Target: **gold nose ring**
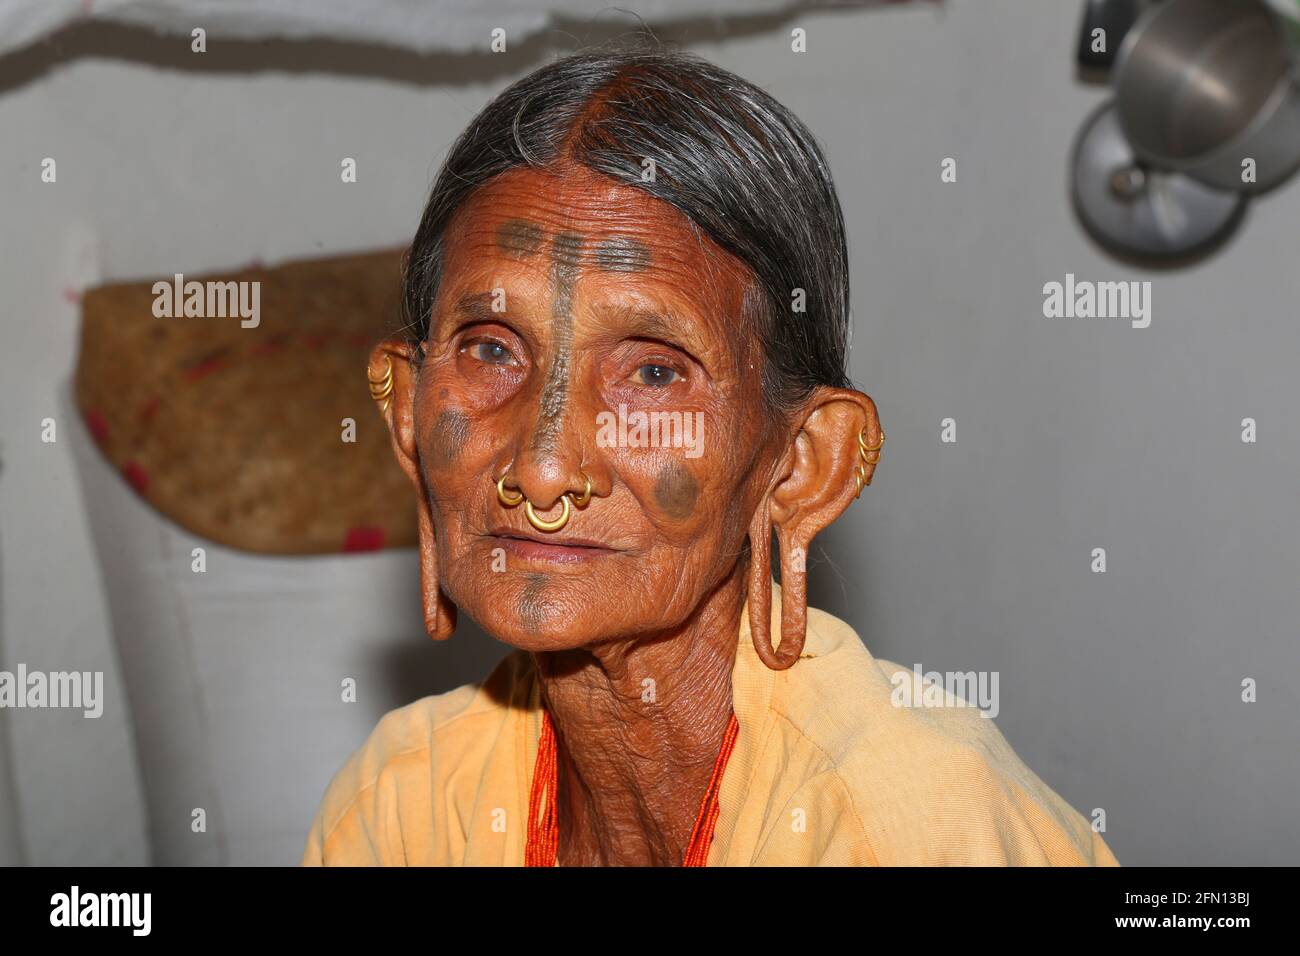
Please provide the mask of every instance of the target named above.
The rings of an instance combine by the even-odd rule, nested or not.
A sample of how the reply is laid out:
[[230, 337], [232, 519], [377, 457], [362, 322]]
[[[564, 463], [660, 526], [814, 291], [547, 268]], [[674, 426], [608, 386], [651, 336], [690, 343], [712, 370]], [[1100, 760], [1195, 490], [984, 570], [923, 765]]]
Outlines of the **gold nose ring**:
[[572, 506], [583, 507], [590, 501], [592, 489], [591, 479], [585, 473], [581, 473], [584, 479], [584, 491], [577, 496], [570, 492], [561, 497], [561, 513], [557, 518], [548, 520], [541, 517], [537, 514], [531, 501], [526, 500], [522, 492], [507, 490], [504, 485], [505, 474], [496, 483], [497, 497], [501, 504], [507, 507], [513, 507], [524, 501], [525, 506], [525, 515], [530, 524], [539, 531], [548, 532], [557, 531], [566, 525], [572, 515]]
[[583, 472], [579, 473], [583, 475], [585, 482], [584, 492], [577, 498], [573, 498], [572, 493], [567, 496], [572, 499], [574, 505], [578, 507], [584, 507], [589, 501], [591, 496], [592, 486], [591, 479]]
[[497, 495], [500, 502], [507, 507], [512, 507], [518, 505], [524, 498], [523, 494], [518, 492], [507, 492], [504, 487], [505, 474], [497, 481]]
[[537, 516], [531, 501], [525, 501], [525, 515], [530, 524], [539, 531], [550, 532], [558, 530], [566, 525], [571, 515], [571, 507], [569, 494], [561, 498], [562, 509], [559, 517], [548, 521]]

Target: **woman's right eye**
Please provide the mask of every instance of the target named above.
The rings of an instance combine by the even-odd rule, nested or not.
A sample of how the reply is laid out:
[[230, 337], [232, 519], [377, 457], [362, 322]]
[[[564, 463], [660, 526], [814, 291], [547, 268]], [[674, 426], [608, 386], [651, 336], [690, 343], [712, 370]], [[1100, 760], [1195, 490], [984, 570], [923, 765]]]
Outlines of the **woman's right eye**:
[[505, 365], [512, 364], [513, 357], [508, 349], [500, 343], [495, 341], [481, 341], [472, 346], [473, 354], [480, 360], [488, 364]]

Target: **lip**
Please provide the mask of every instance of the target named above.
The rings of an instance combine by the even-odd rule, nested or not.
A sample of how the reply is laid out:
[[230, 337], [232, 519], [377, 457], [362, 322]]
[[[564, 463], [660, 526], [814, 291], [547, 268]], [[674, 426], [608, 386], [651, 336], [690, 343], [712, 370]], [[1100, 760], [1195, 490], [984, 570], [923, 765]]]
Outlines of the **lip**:
[[544, 537], [508, 527], [498, 527], [490, 530], [487, 536], [499, 546], [520, 558], [561, 563], [581, 563], [613, 555], [618, 550], [601, 542], [577, 537]]

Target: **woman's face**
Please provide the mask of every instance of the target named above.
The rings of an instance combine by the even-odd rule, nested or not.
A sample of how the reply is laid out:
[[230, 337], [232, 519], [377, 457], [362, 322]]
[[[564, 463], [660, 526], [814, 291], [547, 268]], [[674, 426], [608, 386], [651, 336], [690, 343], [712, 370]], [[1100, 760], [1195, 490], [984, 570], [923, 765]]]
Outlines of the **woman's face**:
[[[680, 625], [737, 563], [752, 514], [772, 475], [774, 436], [761, 408], [762, 351], [741, 319], [745, 272], [736, 261], [699, 236], [675, 208], [577, 167], [563, 175], [533, 170], [511, 170], [477, 191], [446, 232], [444, 268], [414, 394], [415, 443], [433, 517], [441, 586], [453, 602], [499, 639], [534, 652], [574, 648], [609, 638], [658, 631]], [[584, 491], [583, 473], [592, 480], [593, 496], [558, 532], [538, 532], [526, 519], [523, 506], [506, 507], [497, 499], [497, 478], [526, 495], [543, 519], [560, 515], [560, 496]], [[639, 413], [660, 427], [638, 429]]]

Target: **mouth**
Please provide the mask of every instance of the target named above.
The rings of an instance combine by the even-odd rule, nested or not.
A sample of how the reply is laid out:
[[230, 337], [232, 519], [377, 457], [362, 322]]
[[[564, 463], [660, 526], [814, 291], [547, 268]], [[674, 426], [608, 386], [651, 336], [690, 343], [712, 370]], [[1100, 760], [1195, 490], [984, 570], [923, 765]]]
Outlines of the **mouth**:
[[498, 527], [490, 530], [486, 536], [494, 548], [498, 546], [517, 557], [529, 560], [567, 564], [587, 562], [618, 553], [618, 549], [597, 541], [576, 537], [543, 536], [507, 527]]

